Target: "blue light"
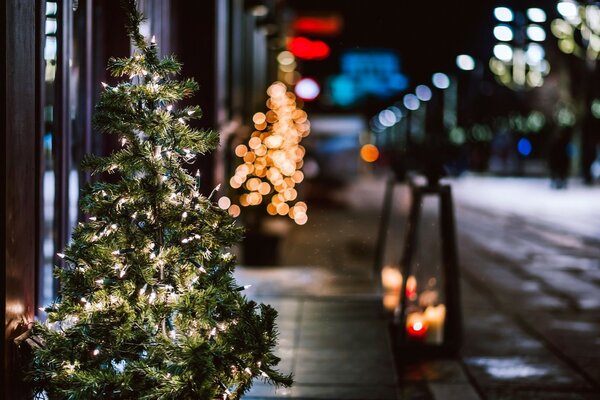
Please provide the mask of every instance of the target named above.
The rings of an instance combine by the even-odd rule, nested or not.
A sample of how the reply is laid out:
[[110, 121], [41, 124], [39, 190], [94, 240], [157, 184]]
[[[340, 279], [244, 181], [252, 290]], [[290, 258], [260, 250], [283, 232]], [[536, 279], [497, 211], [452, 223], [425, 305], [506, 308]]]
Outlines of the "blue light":
[[531, 142], [527, 139], [525, 138], [521, 138], [518, 143], [517, 148], [519, 153], [524, 156], [528, 156], [530, 155], [532, 150], [532, 146]]

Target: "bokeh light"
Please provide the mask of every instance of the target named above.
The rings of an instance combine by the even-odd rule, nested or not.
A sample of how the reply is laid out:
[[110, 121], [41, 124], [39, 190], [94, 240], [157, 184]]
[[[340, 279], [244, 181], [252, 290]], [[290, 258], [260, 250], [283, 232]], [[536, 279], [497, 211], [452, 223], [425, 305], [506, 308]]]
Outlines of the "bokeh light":
[[462, 70], [468, 71], [473, 70], [474, 70], [475, 66], [475, 62], [473, 58], [473, 57], [470, 56], [465, 54], [461, 54], [456, 57], [456, 65]]
[[379, 151], [377, 147], [375, 145], [371, 144], [366, 144], [362, 146], [360, 151], [360, 155], [363, 161], [370, 163], [375, 162], [379, 157]]
[[[299, 144], [303, 138], [309, 135], [310, 125], [306, 112], [298, 108], [295, 95], [281, 82], [275, 82], [266, 90], [269, 97], [266, 103], [269, 109], [266, 113], [256, 112], [252, 119], [255, 129], [247, 143], [236, 146], [235, 154], [244, 161], [235, 169], [235, 174], [230, 180], [230, 186], [235, 189], [244, 189], [249, 192], [240, 195], [239, 203], [242, 207], [255, 206], [268, 199], [266, 210], [271, 215], [287, 215], [299, 225], [305, 224], [308, 220], [306, 203], [299, 202], [293, 206], [288, 203], [296, 200], [298, 193], [295, 186], [304, 180], [304, 175], [300, 169], [304, 165], [305, 148]], [[231, 204], [228, 209], [232, 214], [237, 211]]]
[[432, 74], [432, 82], [435, 87], [441, 89], [445, 89], [449, 87], [450, 85], [450, 80], [449, 78], [446, 74], [439, 72]]

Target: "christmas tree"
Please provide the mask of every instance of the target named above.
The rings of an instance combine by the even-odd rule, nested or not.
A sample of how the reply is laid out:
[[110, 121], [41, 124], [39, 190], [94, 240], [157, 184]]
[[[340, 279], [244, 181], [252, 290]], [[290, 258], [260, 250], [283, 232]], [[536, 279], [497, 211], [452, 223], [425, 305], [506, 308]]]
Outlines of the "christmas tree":
[[289, 386], [292, 380], [273, 369], [280, 360], [271, 352], [276, 344], [275, 309], [246, 299], [233, 277], [235, 258], [226, 249], [240, 240], [242, 232], [230, 215], [210, 201], [217, 189], [207, 198], [199, 193], [199, 179], [186, 172], [185, 165], [218, 145], [218, 133], [192, 129], [187, 122], [202, 116], [199, 107], [177, 108], [175, 103], [190, 96], [198, 89], [194, 80], [176, 80], [182, 66], [172, 57], [159, 58], [154, 40], [148, 43], [138, 30], [143, 19], [134, 0], [124, 0], [128, 34], [137, 49], [132, 57], [110, 59], [109, 70], [113, 76], [130, 78], [114, 86], [105, 85], [94, 119], [95, 127], [103, 133], [118, 135], [122, 148], [105, 157], [88, 156], [83, 165], [94, 174], [115, 173], [119, 177], [115, 183], [95, 182], [82, 194], [81, 207], [90, 218], [76, 227], [70, 244], [60, 256], [64, 260], [56, 270], [61, 292], [55, 303], [46, 308], [47, 322], [35, 324], [32, 332], [44, 345], [34, 351], [29, 378], [37, 395], [53, 399], [236, 399], [249, 389], [254, 378], [261, 378], [271, 383]]

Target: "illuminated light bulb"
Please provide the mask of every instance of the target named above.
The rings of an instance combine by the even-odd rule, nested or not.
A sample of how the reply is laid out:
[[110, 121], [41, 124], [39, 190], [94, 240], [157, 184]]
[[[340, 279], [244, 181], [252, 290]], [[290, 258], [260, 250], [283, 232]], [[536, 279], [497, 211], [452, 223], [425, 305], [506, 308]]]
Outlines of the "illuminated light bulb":
[[261, 157], [266, 155], [267, 151], [267, 146], [264, 144], [262, 144], [255, 149], [255, 152], [258, 157]]
[[65, 257], [65, 254], [61, 253], [57, 253], [57, 256], [62, 259], [66, 258]]
[[105, 89], [108, 87], [108, 84], [104, 82], [101, 82], [102, 87]]
[[254, 150], [258, 148], [261, 144], [261, 142], [260, 138], [256, 137], [254, 137], [249, 140], [249, 147]]
[[239, 206], [233, 204], [229, 207], [228, 211], [231, 216], [235, 218], [237, 218], [240, 214], [241, 211]]
[[147, 291], [147, 286], [149, 285], [145, 284], [144, 285], [140, 290], [139, 293], [141, 295], [145, 294], [146, 289]]
[[236, 146], [235, 151], [236, 156], [240, 157], [244, 157], [247, 153], [248, 152], [248, 148], [243, 144], [239, 144], [241, 145]]
[[98, 356], [100, 352], [101, 351], [97, 348], [95, 349], [94, 349], [92, 353], [94, 357], [95, 356]]
[[120, 255], [120, 250], [116, 250], [111, 253], [113, 255]]
[[259, 124], [255, 124], [255, 129], [259, 130], [260, 131], [264, 130], [267, 126], [267, 122], [266, 121], [264, 122]]
[[513, 20], [514, 16], [512, 10], [506, 7], [496, 7], [493, 12], [496, 19], [502, 22], [509, 22]]
[[570, 0], [565, 0], [559, 2], [556, 7], [560, 15], [567, 19], [572, 19], [577, 17], [578, 16], [578, 12], [577, 5], [576, 3]]
[[277, 59], [278, 63], [284, 65], [289, 65], [293, 63], [295, 61], [295, 57], [291, 52], [287, 51], [283, 51], [278, 54]]
[[303, 209], [305, 211], [307, 210], [307, 206], [305, 202], [300, 201], [295, 204], [295, 208], [296, 207], [300, 209]]
[[80, 302], [85, 304], [87, 303], [87, 299], [85, 297], [81, 297], [80, 300]]
[[156, 298], [156, 292], [152, 291], [149, 297], [148, 302], [149, 304], [153, 304]]
[[224, 196], [218, 200], [218, 205], [221, 209], [225, 210], [229, 208], [231, 204], [231, 200], [228, 197]]
[[125, 276], [126, 272], [126, 270], [124, 269], [122, 270], [121, 270], [119, 274], [119, 278], [123, 278]]
[[295, 223], [299, 225], [303, 225], [307, 223], [308, 219], [308, 216], [305, 214], [301, 214], [294, 218]]
[[182, 214], [182, 219], [186, 219], [188, 215], [187, 211], [184, 211]]
[[122, 138], [121, 141], [121, 145], [124, 146], [127, 144], [127, 140], [126, 138]]
[[248, 151], [243, 157], [244, 162], [249, 163], [251, 163], [255, 161], [256, 159], [256, 154], [252, 151]]
[[468, 71], [476, 69], [475, 68], [475, 60], [470, 56], [465, 54], [461, 54], [456, 57], [456, 63], [458, 67], [462, 70]]
[[269, 215], [273, 215], [273, 216], [277, 214], [277, 212], [276, 205], [273, 203], [269, 203], [266, 208]]
[[252, 372], [250, 368], [248, 367], [247, 366], [244, 370], [244, 373], [245, 371], [248, 375], [252, 375]]
[[544, 10], [540, 8], [528, 8], [526, 12], [528, 19], [534, 22], [538, 23], [542, 23], [546, 21], [546, 14]]
[[265, 114], [261, 112], [258, 112], [253, 115], [252, 119], [255, 125], [256, 124], [260, 124], [264, 123], [266, 119], [266, 115]]
[[250, 178], [246, 183], [246, 188], [251, 191], [256, 191], [258, 188], [260, 184], [260, 179], [256, 178]]
[[166, 109], [168, 109], [166, 110], [170, 112], [173, 108], [173, 105], [167, 105]]
[[96, 221], [97, 219], [97, 217], [93, 216], [88, 218], [90, 219], [88, 220], [92, 221]]
[[432, 82], [435, 87], [439, 89], [445, 89], [449, 87], [450, 85], [450, 80], [448, 76], [446, 74], [438, 72], [439, 73], [434, 73], [432, 77]]
[[534, 24], [527, 26], [526, 33], [528, 38], [533, 41], [540, 42], [545, 40], [546, 38], [546, 34], [543, 28], [539, 25], [532, 25]]
[[501, 24], [494, 27], [493, 32], [494, 37], [498, 40], [501, 41], [509, 42], [509, 41], [513, 40], [514, 36], [513, 30], [510, 26]]
[[270, 193], [271, 187], [267, 182], [263, 182], [259, 184], [258, 191], [261, 195], [266, 195]]
[[182, 124], [186, 123], [184, 122], [186, 121], [182, 118], [178, 118], [178, 122]]
[[186, 244], [190, 241], [186, 238], [185, 238], [181, 240], [181, 243]]
[[289, 213], [289, 205], [286, 203], [282, 203], [278, 205], [277, 205], [276, 209], [278, 214], [283, 216]]
[[229, 183], [232, 188], [237, 189], [241, 187], [241, 180], [238, 176], [234, 176], [230, 179]]
[[291, 177], [292, 179], [295, 183], [299, 183], [303, 181], [304, 177], [304, 176], [303, 172], [298, 170], [293, 173]]
[[188, 110], [187, 113], [189, 116], [193, 115], [194, 113], [194, 111], [192, 110]]
[[502, 61], [507, 62], [511, 61], [513, 56], [513, 49], [509, 45], [503, 44], [498, 44], [494, 46], [493, 51], [495, 57]]
[[[423, 101], [427, 101], [431, 100], [432, 96], [432, 94], [431, 90], [428, 86], [424, 85], [418, 85], [415, 90], [416, 95], [419, 100]], [[395, 119], [395, 113], [394, 116], [394, 121], [397, 122]], [[386, 110], [390, 112], [392, 111], [390, 110]]]
[[118, 224], [112, 224], [111, 227], [111, 229], [116, 230], [118, 226], [116, 225]]

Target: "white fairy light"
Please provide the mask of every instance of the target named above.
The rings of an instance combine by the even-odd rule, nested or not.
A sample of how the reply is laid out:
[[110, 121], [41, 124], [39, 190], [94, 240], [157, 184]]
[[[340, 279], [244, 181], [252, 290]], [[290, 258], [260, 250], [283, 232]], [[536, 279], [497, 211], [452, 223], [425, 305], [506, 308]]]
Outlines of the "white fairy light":
[[144, 284], [144, 286], [140, 289], [139, 293], [140, 295], [144, 295], [147, 288], [148, 284]]
[[167, 105], [166, 109], [168, 109], [166, 110], [170, 112], [173, 108], [173, 105]]
[[92, 353], [94, 357], [95, 356], [98, 356], [100, 352], [101, 351], [97, 348], [95, 349], [94, 349]]
[[65, 254], [61, 253], [57, 253], [57, 256], [62, 259], [66, 258], [65, 257]]
[[182, 219], [186, 219], [188, 215], [187, 211], [184, 211], [182, 214]]
[[153, 304], [155, 300], [157, 295], [156, 296], [156, 292], [152, 291], [149, 297], [148, 302], [149, 304]]
[[98, 217], [93, 216], [89, 217], [89, 220], [91, 221], [95, 221], [98, 219], [96, 218]]

